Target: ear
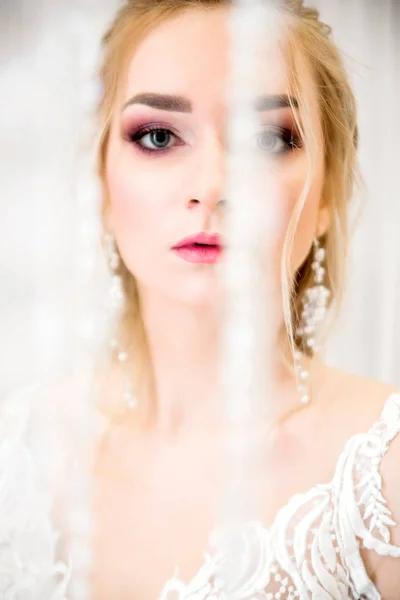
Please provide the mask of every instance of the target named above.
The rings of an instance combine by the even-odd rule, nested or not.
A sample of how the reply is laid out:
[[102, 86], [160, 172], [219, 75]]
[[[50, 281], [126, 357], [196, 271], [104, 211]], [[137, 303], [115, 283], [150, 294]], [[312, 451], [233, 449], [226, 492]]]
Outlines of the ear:
[[328, 229], [331, 222], [331, 213], [326, 203], [322, 203], [319, 209], [316, 236], [320, 237], [324, 235]]

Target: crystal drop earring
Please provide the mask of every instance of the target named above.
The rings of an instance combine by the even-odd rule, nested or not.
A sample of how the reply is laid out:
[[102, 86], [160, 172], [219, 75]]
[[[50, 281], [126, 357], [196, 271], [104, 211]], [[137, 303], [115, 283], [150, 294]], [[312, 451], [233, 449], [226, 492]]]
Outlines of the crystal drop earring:
[[[326, 270], [324, 264], [326, 253], [325, 249], [321, 247], [318, 238], [315, 238], [313, 242], [313, 261], [311, 265], [313, 273], [314, 284], [305, 291], [302, 301], [302, 309], [298, 326], [296, 332], [296, 336], [302, 340], [303, 347], [305, 347], [314, 354], [318, 349], [316, 338], [318, 328], [325, 318], [327, 311], [329, 298], [331, 293], [329, 289], [324, 285], [324, 281]], [[309, 392], [307, 384], [309, 377], [309, 373], [303, 366], [301, 362], [302, 354], [300, 351], [296, 351], [294, 356], [297, 375], [300, 380], [298, 386], [302, 404], [307, 404], [310, 400]]]
[[133, 392], [131, 380], [126, 370], [126, 366], [128, 363], [128, 354], [124, 349], [119, 339], [118, 332], [119, 326], [118, 322], [125, 302], [122, 279], [118, 272], [120, 265], [120, 258], [117, 249], [114, 234], [108, 233], [105, 236], [106, 249], [109, 268], [111, 273], [111, 283], [108, 294], [109, 300], [108, 306], [110, 315], [112, 322], [112, 330], [110, 344], [112, 355], [116, 354], [119, 363], [124, 373], [123, 396], [126, 407], [130, 410], [137, 408], [137, 400]]

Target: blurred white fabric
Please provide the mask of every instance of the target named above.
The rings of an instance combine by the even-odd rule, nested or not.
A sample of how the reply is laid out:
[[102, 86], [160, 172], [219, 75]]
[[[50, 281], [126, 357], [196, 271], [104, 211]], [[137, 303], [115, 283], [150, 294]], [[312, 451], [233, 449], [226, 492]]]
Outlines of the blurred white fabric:
[[[2, 227], [0, 250], [1, 299], [0, 306], [0, 395], [33, 379], [70, 369], [76, 359], [76, 340], [93, 339], [94, 317], [86, 313], [97, 299], [91, 296], [90, 281], [103, 282], [99, 256], [90, 249], [96, 229], [95, 201], [85, 198], [94, 191], [90, 182], [81, 187], [81, 159], [85, 149], [78, 144], [86, 122], [85, 115], [96, 89], [83, 83], [96, 54], [99, 36], [117, 4], [116, 0], [61, 0], [55, 4], [36, 0], [34, 15], [31, 3], [15, 0], [0, 5], [0, 65], [0, 220]], [[399, 115], [396, 104], [400, 89], [400, 43], [397, 33], [400, 22], [400, 7], [396, 0], [315, 0], [312, 4], [320, 8], [322, 16], [333, 27], [335, 39], [346, 54], [359, 105], [360, 129], [360, 160], [366, 187], [359, 193], [363, 209], [353, 236], [348, 288], [342, 314], [329, 341], [326, 355], [328, 362], [342, 368], [400, 384], [400, 318], [396, 309], [400, 297], [399, 264], [400, 241], [397, 232], [400, 216], [397, 194]]]

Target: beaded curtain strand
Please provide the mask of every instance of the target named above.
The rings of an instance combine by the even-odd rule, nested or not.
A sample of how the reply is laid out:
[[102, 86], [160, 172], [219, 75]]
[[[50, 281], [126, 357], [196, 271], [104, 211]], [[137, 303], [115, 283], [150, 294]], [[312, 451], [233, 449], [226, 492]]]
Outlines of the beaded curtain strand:
[[259, 440], [254, 434], [254, 422], [266, 412], [271, 381], [268, 374], [272, 374], [271, 349], [273, 342], [268, 324], [273, 323], [275, 310], [273, 285], [268, 260], [276, 244], [281, 216], [277, 207], [282, 206], [280, 191], [269, 160], [264, 157], [260, 160], [259, 150], [249, 146], [249, 140], [254, 140], [254, 133], [260, 130], [259, 118], [254, 109], [254, 100], [260, 75], [256, 68], [260, 66], [260, 57], [267, 51], [279, 60], [278, 43], [280, 28], [280, 16], [275, 3], [255, 0], [241, 0], [231, 15], [231, 82], [228, 96], [231, 100], [229, 126], [230, 151], [228, 155], [228, 176], [226, 196], [230, 207], [227, 223], [227, 259], [224, 271], [227, 294], [226, 319], [221, 369], [224, 387], [224, 406], [230, 429], [230, 442], [227, 455], [226, 490], [221, 506], [220, 526], [213, 538], [213, 545], [227, 557], [228, 570], [221, 575], [226, 587], [235, 599], [241, 592], [234, 581], [240, 581], [243, 547], [242, 530], [246, 521], [252, 514], [253, 497], [247, 494], [246, 477], [254, 470], [259, 450]]

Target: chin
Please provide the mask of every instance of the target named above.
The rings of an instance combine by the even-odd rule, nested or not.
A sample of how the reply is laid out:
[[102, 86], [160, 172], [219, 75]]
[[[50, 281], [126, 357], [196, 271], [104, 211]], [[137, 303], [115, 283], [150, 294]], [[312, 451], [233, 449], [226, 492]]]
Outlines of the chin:
[[193, 276], [187, 276], [181, 279], [170, 291], [169, 296], [174, 299], [179, 303], [188, 307], [199, 308], [216, 307], [220, 301], [222, 296], [222, 288], [221, 283], [215, 274], [197, 274]]
[[216, 308], [219, 304], [221, 302], [222, 296], [221, 292], [217, 290], [215, 286], [213, 288], [204, 286], [198, 289], [188, 290], [186, 294], [182, 295], [182, 303], [189, 307], [196, 308]]
[[148, 301], [152, 304], [155, 302], [159, 305], [165, 304], [170, 306], [175, 304], [183, 309], [187, 308], [195, 310], [199, 309], [214, 308], [218, 306], [221, 300], [222, 294], [222, 285], [220, 273], [215, 269], [211, 269], [208, 267], [191, 271], [177, 272], [167, 268], [154, 270], [153, 268], [150, 278], [150, 268], [146, 273], [145, 269], [135, 275], [136, 280], [139, 286], [139, 293], [142, 297], [142, 301]]

